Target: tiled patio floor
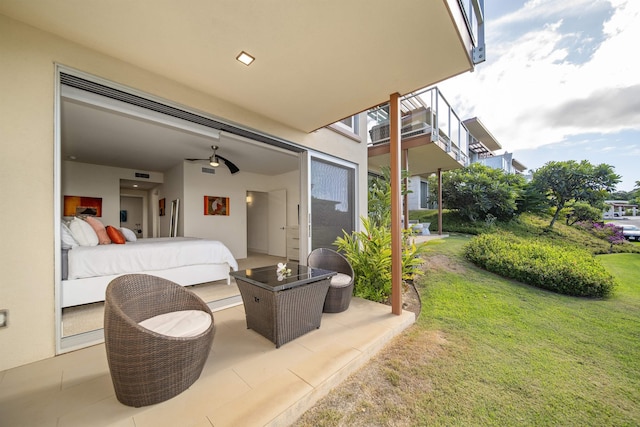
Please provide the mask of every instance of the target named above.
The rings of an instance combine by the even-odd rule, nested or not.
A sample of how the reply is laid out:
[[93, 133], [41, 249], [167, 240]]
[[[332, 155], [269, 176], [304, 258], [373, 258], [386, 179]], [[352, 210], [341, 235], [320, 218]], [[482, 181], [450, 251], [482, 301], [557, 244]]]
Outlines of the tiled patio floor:
[[354, 298], [348, 311], [336, 314], [323, 314], [321, 327], [276, 349], [274, 344], [246, 327], [243, 305], [215, 312], [214, 316], [217, 327], [212, 351], [200, 379], [183, 393], [163, 403], [143, 408], [131, 408], [116, 401], [102, 344], [6, 371], [0, 372], [0, 427], [21, 426], [126, 426], [130, 427], [165, 426], [282, 426], [290, 424], [317, 401], [363, 364], [392, 338], [414, 322], [414, 313], [405, 311], [401, 316], [392, 315], [389, 306]]

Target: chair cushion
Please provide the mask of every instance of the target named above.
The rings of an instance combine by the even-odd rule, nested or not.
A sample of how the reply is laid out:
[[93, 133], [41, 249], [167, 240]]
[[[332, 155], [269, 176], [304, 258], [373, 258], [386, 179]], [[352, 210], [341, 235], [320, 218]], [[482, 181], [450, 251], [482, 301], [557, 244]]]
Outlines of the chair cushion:
[[200, 310], [183, 310], [162, 314], [145, 320], [139, 323], [140, 326], [166, 336], [179, 337], [190, 337], [198, 335], [206, 331], [211, 324], [212, 318], [210, 314]]
[[335, 287], [345, 287], [349, 285], [351, 281], [351, 276], [341, 273], [337, 273], [337, 274], [331, 277], [330, 286]]

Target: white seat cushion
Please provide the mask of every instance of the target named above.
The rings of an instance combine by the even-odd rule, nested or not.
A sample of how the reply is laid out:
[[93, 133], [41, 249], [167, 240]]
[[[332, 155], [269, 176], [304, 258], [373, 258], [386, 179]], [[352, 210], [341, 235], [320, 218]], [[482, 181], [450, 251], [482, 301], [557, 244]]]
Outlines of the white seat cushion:
[[330, 282], [330, 286], [335, 287], [344, 287], [348, 286], [351, 280], [351, 276], [341, 273], [337, 273], [336, 275], [332, 276]]
[[185, 310], [162, 314], [145, 320], [139, 323], [140, 326], [166, 336], [179, 337], [190, 337], [198, 335], [207, 330], [211, 324], [212, 318], [210, 314], [200, 310]]

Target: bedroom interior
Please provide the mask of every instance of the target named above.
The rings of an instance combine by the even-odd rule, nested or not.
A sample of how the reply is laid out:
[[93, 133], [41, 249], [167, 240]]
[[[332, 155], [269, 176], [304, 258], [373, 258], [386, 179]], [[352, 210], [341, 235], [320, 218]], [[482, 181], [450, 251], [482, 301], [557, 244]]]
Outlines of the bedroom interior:
[[[104, 206], [100, 220], [104, 226], [123, 227], [121, 211], [131, 211], [122, 205], [123, 200], [136, 198], [142, 202], [141, 220], [135, 222], [135, 232], [142, 240], [155, 237], [188, 236], [218, 240], [228, 247], [242, 269], [272, 264], [286, 260], [285, 227], [297, 226], [297, 212], [300, 197], [299, 174], [299, 154], [225, 132], [211, 132], [200, 125], [166, 117], [150, 111], [140, 111], [96, 95], [62, 86], [60, 123], [61, 194], [103, 198]], [[69, 306], [59, 301], [60, 337], [62, 351], [89, 345], [100, 339], [102, 324], [103, 302]], [[228, 285], [226, 279], [189, 286], [215, 309], [238, 304], [240, 300], [235, 282]], [[275, 189], [283, 189], [286, 199], [279, 214], [285, 222], [275, 225], [250, 212], [256, 211], [256, 200], [250, 200], [248, 194], [266, 194]], [[202, 197], [211, 194], [225, 196], [231, 212], [228, 216], [205, 216], [202, 209]], [[186, 160], [210, 157], [212, 139], [225, 158], [214, 152], [215, 160], [221, 160], [223, 168]], [[277, 228], [275, 233], [249, 233], [249, 229], [257, 229], [265, 227]], [[283, 244], [274, 246], [268, 240], [275, 235]], [[160, 199], [165, 201], [165, 215], [160, 215]], [[173, 207], [178, 216], [169, 215]], [[69, 215], [59, 220], [70, 220]]]
[[[104, 302], [97, 302], [88, 304], [62, 308], [62, 337], [69, 337], [82, 334], [87, 334], [103, 328]], [[227, 285], [226, 280], [204, 283], [187, 287], [205, 301], [209, 303], [211, 310], [215, 311], [241, 304], [240, 294], [234, 279], [231, 279], [231, 284]], [[240, 270], [272, 265], [282, 262], [286, 262], [286, 258], [250, 252], [246, 258], [238, 260], [238, 265]]]

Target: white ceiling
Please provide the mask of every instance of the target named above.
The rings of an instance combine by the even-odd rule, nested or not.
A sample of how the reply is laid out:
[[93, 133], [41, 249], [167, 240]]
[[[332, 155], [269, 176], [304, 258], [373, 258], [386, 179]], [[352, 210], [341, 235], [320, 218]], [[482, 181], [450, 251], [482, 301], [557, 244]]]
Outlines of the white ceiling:
[[[140, 0], [116, 1], [57, 0], [1, 0], [0, 13], [110, 56], [163, 76], [296, 129], [309, 132], [386, 101], [392, 93], [406, 94], [473, 68], [469, 55], [469, 39], [457, 0], [348, 0], [301, 1], [297, 0]], [[234, 59], [243, 50], [257, 58], [249, 68]]]
[[[267, 175], [275, 175], [298, 169], [299, 163], [296, 153], [270, 147], [263, 143], [254, 142], [222, 131], [218, 139], [198, 133], [198, 125], [192, 125], [185, 122], [185, 127], [193, 126], [193, 132], [159, 122], [163, 117], [157, 114], [157, 120], [150, 120], [96, 106], [72, 99], [63, 98], [61, 104], [61, 133], [62, 147], [61, 156], [63, 160], [74, 160], [80, 162], [148, 171], [164, 172], [188, 158], [208, 158], [212, 153], [211, 145], [219, 146], [217, 153], [237, 165], [241, 172], [250, 172]], [[208, 166], [208, 161], [201, 161], [202, 166]]]

